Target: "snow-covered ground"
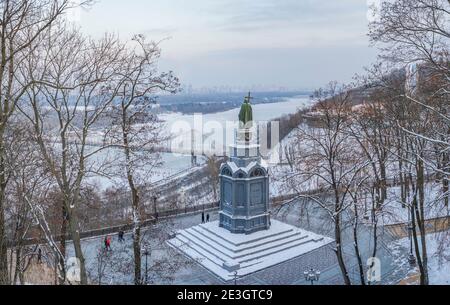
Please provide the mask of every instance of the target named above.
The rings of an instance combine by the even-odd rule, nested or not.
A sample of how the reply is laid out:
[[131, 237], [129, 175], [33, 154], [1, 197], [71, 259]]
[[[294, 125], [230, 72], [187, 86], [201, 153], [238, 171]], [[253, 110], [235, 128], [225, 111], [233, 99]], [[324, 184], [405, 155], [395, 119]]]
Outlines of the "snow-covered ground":
[[[450, 285], [450, 231], [427, 235], [426, 239], [428, 255], [428, 268], [430, 284], [435, 285]], [[393, 251], [397, 251], [399, 247], [406, 249], [410, 248], [410, 242], [408, 238], [405, 238], [388, 245]], [[403, 263], [407, 262], [405, 257], [399, 258]], [[412, 270], [410, 273], [411, 275], [418, 270]]]
[[[297, 134], [298, 130], [294, 129], [287, 135], [278, 143], [275, 146], [268, 155], [268, 159], [269, 169], [271, 179], [270, 190], [270, 195], [273, 197], [283, 196], [288, 195], [295, 194], [295, 190], [292, 188], [290, 186], [285, 179], [288, 173], [292, 171], [286, 156], [293, 148], [295, 152], [298, 148], [296, 147], [297, 143]], [[314, 188], [314, 186], [308, 182], [309, 188]]]
[[295, 145], [297, 136], [297, 130], [293, 129], [290, 133], [285, 136], [282, 140], [277, 143], [273, 149], [269, 152], [268, 157], [268, 162], [271, 164], [283, 163], [287, 161], [286, 158], [286, 150]]
[[[157, 183], [162, 180], [174, 175], [182, 172], [187, 173], [191, 170], [191, 156], [172, 153], [160, 153], [160, 155], [162, 166], [149, 168], [149, 174], [146, 178], [146, 183]], [[108, 188], [120, 185], [125, 180], [113, 176], [107, 177], [99, 175], [90, 175], [86, 180], [87, 183], [94, 186], [101, 191], [108, 189]], [[101, 152], [96, 157], [97, 160], [93, 161], [100, 164], [107, 159], [113, 162], [123, 162], [124, 157], [120, 151], [112, 148]], [[205, 163], [205, 158], [200, 155], [197, 159], [197, 163], [201, 165]]]
[[[409, 209], [406, 207], [402, 207], [401, 194], [400, 187], [398, 186], [388, 188], [388, 198], [382, 208], [382, 213], [379, 214], [379, 220], [380, 224], [385, 225], [403, 223], [407, 223], [409, 220]], [[425, 185], [425, 218], [430, 219], [449, 216], [450, 212], [449, 207], [444, 206], [442, 199], [442, 186], [437, 183], [431, 182]], [[408, 198], [409, 203], [413, 198]]]

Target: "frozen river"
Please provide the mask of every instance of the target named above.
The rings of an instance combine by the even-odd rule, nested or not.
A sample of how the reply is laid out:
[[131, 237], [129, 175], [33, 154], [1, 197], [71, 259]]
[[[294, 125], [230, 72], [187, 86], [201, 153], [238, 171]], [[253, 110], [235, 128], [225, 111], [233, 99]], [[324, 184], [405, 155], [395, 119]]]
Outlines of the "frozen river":
[[[252, 105], [253, 111], [253, 118], [258, 121], [270, 121], [278, 118], [284, 115], [293, 114], [298, 110], [312, 105], [311, 99], [307, 96], [297, 96], [299, 97], [286, 98], [283, 102]], [[227, 111], [202, 115], [203, 123], [214, 121], [224, 124], [228, 121], [236, 121], [240, 110], [238, 107]], [[187, 115], [179, 113], [167, 113], [160, 115], [160, 118], [166, 122], [168, 128], [171, 128], [176, 122], [183, 121], [193, 124], [194, 120], [194, 115]]]
[[[270, 121], [278, 118], [282, 116], [295, 113], [298, 110], [310, 106], [312, 102], [308, 96], [297, 96], [299, 97], [286, 98], [284, 101], [276, 103], [260, 104], [253, 105], [253, 116], [256, 121]], [[163, 164], [161, 167], [153, 169], [147, 181], [155, 182], [191, 168], [191, 156], [187, 154], [167, 153], [161, 153], [161, 160]], [[192, 128], [196, 128], [194, 124], [194, 115], [186, 115], [179, 113], [165, 113], [159, 116], [165, 123], [165, 129], [173, 133], [176, 125], [182, 123]], [[227, 121], [236, 121], [240, 110], [239, 107], [228, 111], [203, 115], [201, 120], [202, 126], [207, 126], [213, 122], [220, 124], [225, 127]], [[88, 178], [88, 182], [103, 190], [118, 184], [121, 180], [95, 176]], [[118, 151], [113, 148], [98, 155], [97, 158], [101, 159], [114, 157], [117, 162], [121, 162], [121, 156], [117, 157]], [[199, 157], [198, 161], [200, 164], [204, 162], [204, 158]], [[205, 129], [201, 132], [205, 134]]]

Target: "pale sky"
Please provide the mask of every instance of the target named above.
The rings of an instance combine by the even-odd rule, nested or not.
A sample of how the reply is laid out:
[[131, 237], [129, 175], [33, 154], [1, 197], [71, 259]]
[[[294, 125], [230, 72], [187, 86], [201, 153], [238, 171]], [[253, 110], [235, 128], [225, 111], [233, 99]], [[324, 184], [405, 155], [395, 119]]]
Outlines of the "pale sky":
[[366, 34], [368, 21], [367, 16], [368, 6], [365, 0], [171, 0], [98, 0], [94, 7], [81, 13], [80, 22], [82, 29], [93, 36], [98, 36], [105, 32], [115, 32], [125, 39], [139, 33], [144, 34], [150, 39], [158, 41], [167, 39], [161, 43], [162, 50], [161, 69], [173, 70], [185, 85], [192, 84], [195, 88], [225, 85], [230, 86], [273, 85], [294, 88], [315, 88], [333, 80], [344, 82], [350, 81], [352, 76], [375, 60], [376, 51], [370, 48]]

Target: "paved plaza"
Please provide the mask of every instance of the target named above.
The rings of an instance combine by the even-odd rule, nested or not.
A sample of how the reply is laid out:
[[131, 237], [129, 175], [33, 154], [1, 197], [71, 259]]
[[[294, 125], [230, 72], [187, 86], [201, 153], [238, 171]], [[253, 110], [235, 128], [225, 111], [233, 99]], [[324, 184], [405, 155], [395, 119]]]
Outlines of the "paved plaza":
[[[252, 285], [301, 285], [310, 284], [305, 281], [303, 272], [312, 268], [322, 271], [319, 284], [326, 285], [336, 285], [343, 284], [341, 273], [333, 249], [328, 249], [325, 254], [321, 253], [306, 257], [298, 257], [254, 273], [236, 279], [237, 284]], [[272, 217], [286, 223], [300, 227], [305, 230], [333, 238], [333, 226], [327, 215], [323, 210], [312, 203], [299, 202], [282, 208], [279, 212], [272, 211]], [[405, 278], [411, 270], [407, 260], [408, 250], [400, 247], [392, 249], [388, 245], [392, 243], [395, 239], [389, 231], [379, 227], [378, 232], [378, 248], [376, 256], [381, 260], [381, 284], [396, 284]], [[177, 284], [200, 285], [223, 284], [234, 284], [234, 277], [228, 281], [224, 281], [197, 263], [186, 257], [179, 257], [187, 263], [173, 274], [173, 280], [169, 282], [154, 280], [155, 284]], [[343, 232], [344, 254], [349, 273], [353, 283], [360, 284], [357, 261], [354, 253], [352, 225], [347, 224]], [[157, 225], [163, 227], [168, 226], [174, 231], [189, 228], [201, 223], [201, 213], [184, 216], [180, 216], [167, 220], [162, 221]], [[103, 243], [103, 237], [83, 240], [83, 247], [86, 254], [87, 265], [93, 275], [96, 271], [95, 266], [97, 262], [96, 254]], [[366, 251], [362, 253], [364, 262], [372, 255], [373, 245], [368, 244], [373, 232], [370, 226], [360, 225], [358, 236], [361, 249]], [[113, 276], [106, 276], [108, 284], [132, 284], [132, 271], [129, 275]], [[120, 246], [131, 255], [132, 250], [131, 239], [131, 233], [127, 233], [125, 237], [126, 243]], [[144, 238], [152, 239], [152, 234], [147, 233], [155, 228], [144, 229]], [[210, 213], [211, 221], [218, 221], [218, 211]], [[69, 257], [74, 251], [69, 247]], [[324, 259], [322, 255], [328, 255], [330, 259]], [[116, 246], [113, 241], [113, 256]], [[168, 245], [164, 251], [170, 251]], [[332, 263], [328, 263], [331, 259]]]

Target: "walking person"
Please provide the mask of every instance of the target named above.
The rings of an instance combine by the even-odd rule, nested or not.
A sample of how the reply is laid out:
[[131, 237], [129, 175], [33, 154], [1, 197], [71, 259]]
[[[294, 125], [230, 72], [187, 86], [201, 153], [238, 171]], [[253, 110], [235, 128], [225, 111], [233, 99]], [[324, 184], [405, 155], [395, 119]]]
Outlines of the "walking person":
[[37, 260], [38, 264], [41, 264], [42, 262], [42, 251], [40, 247], [38, 249], [38, 253]]
[[124, 241], [124, 233], [121, 229], [121, 231], [119, 231], [118, 236], [119, 241], [122, 242]]
[[210, 220], [210, 216], [211, 215], [207, 214], [206, 222], [209, 222]]
[[105, 246], [105, 250], [111, 250], [111, 240], [109, 236], [105, 236], [104, 242]]
[[201, 217], [202, 221], [202, 224], [206, 223], [205, 222], [205, 214], [206, 213], [202, 212], [202, 217], [201, 215], [202, 219]]

